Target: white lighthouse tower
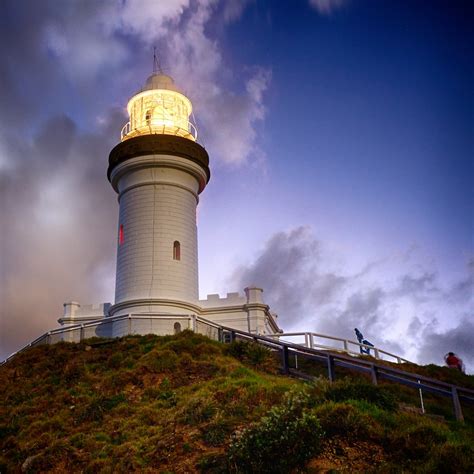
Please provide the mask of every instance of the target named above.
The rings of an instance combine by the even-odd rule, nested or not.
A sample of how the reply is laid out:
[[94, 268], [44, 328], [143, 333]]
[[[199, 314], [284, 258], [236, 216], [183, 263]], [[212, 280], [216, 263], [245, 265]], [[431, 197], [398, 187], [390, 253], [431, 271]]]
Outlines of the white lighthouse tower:
[[140, 334], [154, 333], [168, 334], [179, 328], [187, 327], [196, 330], [199, 325], [211, 321], [216, 326], [229, 327], [259, 334], [267, 334], [279, 331], [275, 316], [263, 300], [263, 289], [250, 285], [242, 292], [227, 293], [224, 298], [215, 293], [199, 300], [196, 212], [200, 194], [210, 180], [209, 158], [205, 149], [197, 143], [197, 130], [190, 121], [192, 106], [190, 101], [178, 88], [170, 76], [156, 71], [147, 80], [144, 87], [130, 98], [127, 106], [129, 121], [122, 129], [120, 142], [110, 151], [107, 177], [118, 196], [119, 212], [116, 242], [117, 254], [115, 300], [113, 304], [83, 305], [76, 302], [64, 303], [64, 315], [58, 321], [63, 325], [86, 324], [89, 331], [102, 336], [119, 336], [131, 333]]
[[209, 160], [206, 150], [196, 142], [197, 132], [190, 120], [192, 105], [190, 101], [176, 86], [170, 76], [155, 72], [148, 78], [144, 87], [129, 100], [127, 108], [130, 120], [122, 129], [121, 142], [110, 153], [108, 175], [109, 181], [118, 195], [119, 207], [119, 219], [117, 235], [117, 259], [115, 303], [109, 310], [110, 316], [133, 313], [170, 313], [183, 312], [183, 308], [194, 310], [198, 302], [198, 262], [196, 212], [200, 194], [210, 179]]

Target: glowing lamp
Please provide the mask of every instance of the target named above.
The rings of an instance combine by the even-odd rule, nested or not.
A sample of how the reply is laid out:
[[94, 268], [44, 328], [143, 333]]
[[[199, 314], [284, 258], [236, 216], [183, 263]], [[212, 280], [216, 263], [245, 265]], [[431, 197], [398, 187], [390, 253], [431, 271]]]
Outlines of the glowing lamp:
[[189, 120], [192, 113], [192, 105], [189, 99], [181, 93], [170, 76], [160, 73], [154, 73], [147, 80], [144, 88], [131, 98], [128, 103], [127, 108], [130, 120], [121, 130], [121, 141], [141, 135], [158, 134], [177, 135], [196, 142], [197, 132], [195, 125]]

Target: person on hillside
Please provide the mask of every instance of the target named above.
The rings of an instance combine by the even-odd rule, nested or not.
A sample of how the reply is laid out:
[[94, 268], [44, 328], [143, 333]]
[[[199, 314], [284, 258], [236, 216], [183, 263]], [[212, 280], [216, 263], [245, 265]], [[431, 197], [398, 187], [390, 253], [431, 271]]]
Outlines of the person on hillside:
[[[355, 330], [356, 336], [360, 344], [364, 344], [365, 345], [375, 347], [372, 343], [365, 339], [363, 335], [358, 328], [353, 329]], [[360, 353], [362, 354], [366, 354], [370, 355], [370, 348], [364, 348], [360, 345]]]
[[446, 363], [449, 368], [454, 368], [459, 370], [464, 373], [463, 368], [463, 362], [457, 355], [452, 352], [447, 353], [444, 358]]

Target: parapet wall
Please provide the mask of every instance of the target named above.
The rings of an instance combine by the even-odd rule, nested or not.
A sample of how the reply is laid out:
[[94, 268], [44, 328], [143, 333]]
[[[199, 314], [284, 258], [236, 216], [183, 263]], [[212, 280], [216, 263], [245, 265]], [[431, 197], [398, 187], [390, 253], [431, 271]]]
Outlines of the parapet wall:
[[247, 298], [237, 292], [232, 293], [227, 293], [226, 297], [221, 298], [219, 294], [209, 294], [206, 299], [198, 301], [198, 305], [203, 308], [220, 307], [239, 306], [243, 305], [247, 303]]
[[[255, 334], [268, 334], [280, 331], [275, 320], [275, 315], [271, 314], [268, 307], [263, 301], [263, 290], [255, 287], [245, 288], [243, 295], [237, 292], [229, 293], [222, 298], [217, 294], [209, 294], [206, 299], [198, 301], [197, 305], [190, 305], [184, 302], [155, 299], [148, 304], [136, 305], [133, 310], [123, 314], [143, 315], [152, 314], [161, 316], [162, 320], [144, 321], [136, 321], [136, 329], [138, 334], [172, 334], [177, 328], [167, 320], [173, 315], [181, 315], [186, 318], [201, 317], [220, 325]], [[114, 312], [109, 310], [112, 304], [108, 303], [93, 305], [81, 305], [76, 302], [64, 303], [64, 316], [58, 320], [61, 325], [84, 323], [103, 318], [104, 322], [103, 330], [114, 337], [124, 333], [125, 320], [115, 321], [107, 316]], [[187, 328], [185, 323], [179, 328], [182, 330]], [[109, 328], [108, 318], [112, 322]]]

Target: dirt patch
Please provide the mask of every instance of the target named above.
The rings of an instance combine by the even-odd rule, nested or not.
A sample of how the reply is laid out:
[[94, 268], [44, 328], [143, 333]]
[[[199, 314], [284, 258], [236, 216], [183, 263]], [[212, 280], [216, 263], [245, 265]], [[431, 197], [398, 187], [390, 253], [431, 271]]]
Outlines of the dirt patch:
[[325, 441], [323, 450], [318, 457], [310, 461], [307, 467], [307, 473], [326, 473], [336, 469], [339, 472], [366, 472], [375, 471], [387, 462], [383, 448], [377, 445], [362, 441], [356, 441], [351, 443], [339, 438], [335, 437]]

